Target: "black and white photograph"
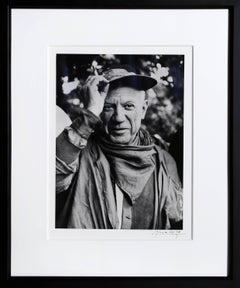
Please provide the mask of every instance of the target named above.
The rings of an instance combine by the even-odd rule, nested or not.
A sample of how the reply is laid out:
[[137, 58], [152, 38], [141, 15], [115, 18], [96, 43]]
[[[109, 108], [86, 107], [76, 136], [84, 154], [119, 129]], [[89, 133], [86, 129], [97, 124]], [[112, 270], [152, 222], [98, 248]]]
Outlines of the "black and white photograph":
[[55, 214], [55, 228], [102, 229], [182, 230], [184, 221], [183, 151], [184, 143], [184, 69], [185, 59], [183, 54], [142, 54], [62, 54], [56, 54], [56, 191]]

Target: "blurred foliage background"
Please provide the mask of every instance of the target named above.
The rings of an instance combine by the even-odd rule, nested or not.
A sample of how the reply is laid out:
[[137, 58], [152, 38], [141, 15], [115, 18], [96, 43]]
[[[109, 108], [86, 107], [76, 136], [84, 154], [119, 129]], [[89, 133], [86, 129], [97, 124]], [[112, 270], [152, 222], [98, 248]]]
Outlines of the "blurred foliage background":
[[148, 90], [148, 95], [150, 104], [143, 125], [155, 139], [156, 141], [167, 149], [175, 136], [178, 131], [182, 131], [183, 123], [183, 107], [184, 59], [184, 55], [123, 55], [103, 54], [99, 55], [67, 54], [57, 54], [57, 104], [69, 115], [72, 120], [77, 117], [79, 109], [84, 108], [83, 99], [81, 91], [84, 82], [90, 74], [96, 73], [101, 74], [104, 68], [113, 64], [127, 64], [132, 66], [136, 69], [137, 73], [154, 77], [159, 83], [152, 89]]

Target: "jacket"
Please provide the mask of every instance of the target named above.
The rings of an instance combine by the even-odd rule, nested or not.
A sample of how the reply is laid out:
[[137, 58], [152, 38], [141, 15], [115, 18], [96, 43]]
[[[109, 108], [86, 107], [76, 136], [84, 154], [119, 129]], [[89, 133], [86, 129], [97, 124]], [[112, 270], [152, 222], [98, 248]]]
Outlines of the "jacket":
[[[78, 121], [78, 131], [82, 131], [82, 135], [76, 134], [70, 141], [68, 138], [69, 132], [74, 133], [71, 128], [67, 128], [60, 136], [58, 146], [69, 145], [75, 150], [79, 149], [77, 158], [69, 164], [68, 164], [60, 158], [61, 154], [57, 152], [56, 169], [56, 189], [57, 193], [56, 200], [56, 228], [63, 228], [107, 229], [117, 229], [120, 220], [118, 218], [114, 185], [114, 181], [111, 177], [111, 168], [106, 157], [97, 142], [93, 132], [93, 123], [97, 119], [90, 119], [87, 113]], [[155, 197], [154, 212], [154, 219], [151, 229], [181, 229], [183, 216], [183, 199], [182, 188], [178, 176], [175, 162], [168, 152], [155, 145], [154, 146], [156, 153], [155, 177], [156, 187], [154, 193]]]

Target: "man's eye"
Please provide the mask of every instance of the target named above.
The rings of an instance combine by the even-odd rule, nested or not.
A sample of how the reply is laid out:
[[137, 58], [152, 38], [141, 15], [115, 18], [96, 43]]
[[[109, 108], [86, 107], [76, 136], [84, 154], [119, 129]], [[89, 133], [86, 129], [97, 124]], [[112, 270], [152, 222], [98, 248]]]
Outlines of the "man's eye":
[[113, 109], [113, 107], [111, 106], [104, 106], [103, 110], [106, 111], [112, 111]]
[[127, 104], [123, 106], [125, 107], [124, 108], [127, 110], [133, 110], [135, 108], [134, 104]]

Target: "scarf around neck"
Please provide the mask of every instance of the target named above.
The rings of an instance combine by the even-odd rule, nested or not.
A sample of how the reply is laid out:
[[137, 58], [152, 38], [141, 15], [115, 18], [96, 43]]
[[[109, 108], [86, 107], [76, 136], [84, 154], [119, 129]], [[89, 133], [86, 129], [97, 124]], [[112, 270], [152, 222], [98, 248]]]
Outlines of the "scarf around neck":
[[113, 179], [114, 177], [115, 182], [124, 192], [128, 194], [133, 203], [140, 195], [143, 189], [153, 172], [155, 167], [154, 154], [156, 153], [152, 139], [146, 130], [140, 129], [137, 135], [133, 145], [117, 144], [111, 142], [106, 139], [102, 136], [98, 135], [99, 144], [109, 163], [111, 168]]

